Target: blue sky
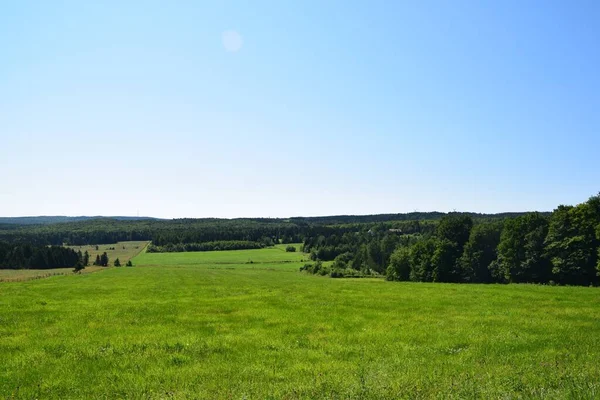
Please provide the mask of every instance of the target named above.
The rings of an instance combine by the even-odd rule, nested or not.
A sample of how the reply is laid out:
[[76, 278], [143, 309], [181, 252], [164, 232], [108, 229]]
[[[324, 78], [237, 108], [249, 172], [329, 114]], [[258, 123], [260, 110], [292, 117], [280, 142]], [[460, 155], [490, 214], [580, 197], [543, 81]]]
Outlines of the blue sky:
[[[148, 215], [161, 217], [330, 215], [452, 210], [484, 212], [552, 210], [556, 205], [580, 203], [600, 190], [600, 3], [594, 1], [408, 2], [268, 1], [162, 2], [7, 1], [0, 3], [0, 172], [0, 215]], [[223, 32], [237, 31], [244, 41], [239, 51], [228, 51], [223, 44]]]

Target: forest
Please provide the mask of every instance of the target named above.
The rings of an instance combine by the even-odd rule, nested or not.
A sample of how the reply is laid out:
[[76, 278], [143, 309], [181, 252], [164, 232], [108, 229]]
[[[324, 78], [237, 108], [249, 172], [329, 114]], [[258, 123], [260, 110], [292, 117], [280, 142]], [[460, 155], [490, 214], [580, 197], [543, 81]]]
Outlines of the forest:
[[[397, 281], [476, 283], [538, 283], [580, 285], [597, 285], [600, 268], [600, 196], [594, 196], [584, 203], [574, 206], [560, 206], [549, 215], [535, 212], [514, 217], [495, 220], [476, 220], [468, 215], [453, 213], [444, 216], [430, 229], [407, 232], [390, 229], [384, 224], [379, 224], [365, 232], [346, 232], [342, 234], [308, 236], [304, 242], [304, 251], [309, 252], [316, 264], [304, 266], [303, 270], [335, 277], [377, 274], [385, 275], [388, 280]], [[330, 267], [324, 267], [319, 261], [333, 261]]]
[[87, 261], [84, 255], [71, 249], [60, 246], [45, 246], [26, 244], [20, 244], [0, 242], [0, 269], [47, 269], [69, 267], [76, 268], [87, 265]]

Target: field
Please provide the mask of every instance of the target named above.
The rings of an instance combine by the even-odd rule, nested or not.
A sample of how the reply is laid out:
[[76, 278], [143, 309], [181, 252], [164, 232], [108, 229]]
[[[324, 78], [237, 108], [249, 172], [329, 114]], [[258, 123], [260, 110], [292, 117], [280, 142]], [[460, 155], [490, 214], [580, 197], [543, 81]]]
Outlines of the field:
[[[212, 265], [213, 266], [225, 265], [256, 264], [256, 266], [261, 268], [270, 267], [280, 267], [287, 263], [294, 263], [299, 266], [306, 262], [310, 262], [308, 255], [299, 251], [295, 252], [286, 252], [285, 247], [290, 245], [280, 245], [282, 244], [262, 249], [238, 250], [198, 252], [162, 253], [142, 253], [135, 262], [147, 265], [166, 266]], [[300, 245], [296, 243], [294, 246], [299, 249]]]
[[[85, 273], [97, 272], [107, 268], [91, 265], [95, 261], [96, 256], [106, 252], [109, 257], [111, 267], [115, 259], [119, 258], [122, 265], [143, 251], [149, 242], [143, 241], [129, 241], [110, 244], [99, 245], [97, 251], [95, 246], [68, 246], [76, 251], [81, 250], [82, 253], [87, 250], [90, 255], [90, 265], [80, 272]], [[18, 269], [14, 270], [4, 269], [0, 269], [0, 282], [7, 281], [20, 281], [44, 278], [61, 275], [73, 275], [73, 268], [57, 268], [55, 269], [44, 269], [40, 270], [32, 269]]]
[[110, 268], [102, 273], [51, 277], [39, 280], [0, 283], [0, 398], [229, 398], [238, 399], [291, 398], [557, 398], [598, 398], [600, 394], [600, 293], [597, 288], [520, 285], [490, 285], [397, 283], [376, 279], [332, 279], [299, 273], [296, 267], [303, 254], [271, 249], [245, 251], [162, 254], [141, 254], [134, 259], [135, 268]]
[[106, 244], [95, 246], [96, 245], [74, 246], [67, 246], [76, 251], [81, 251], [83, 254], [86, 250], [90, 255], [90, 265], [95, 260], [96, 256], [106, 252], [109, 258], [111, 266], [116, 258], [119, 258], [122, 265], [143, 251], [149, 242], [145, 241], [127, 241], [123, 242], [119, 242], [114, 244]]

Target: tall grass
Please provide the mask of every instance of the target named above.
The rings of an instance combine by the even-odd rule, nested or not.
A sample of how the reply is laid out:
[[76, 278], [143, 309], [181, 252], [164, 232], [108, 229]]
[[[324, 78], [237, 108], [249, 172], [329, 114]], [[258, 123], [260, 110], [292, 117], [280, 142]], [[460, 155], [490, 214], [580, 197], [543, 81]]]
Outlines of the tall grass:
[[189, 257], [179, 264], [141, 255], [134, 259], [135, 268], [112, 268], [100, 274], [64, 276], [26, 282], [0, 283], [0, 398], [361, 398], [594, 398], [600, 396], [600, 292], [595, 288], [518, 285], [473, 285], [394, 283], [378, 279], [346, 280], [325, 278], [302, 274], [274, 263], [272, 254], [263, 254], [270, 268], [249, 268], [234, 257], [229, 265], [210, 264], [222, 255], [203, 253], [182, 253]]

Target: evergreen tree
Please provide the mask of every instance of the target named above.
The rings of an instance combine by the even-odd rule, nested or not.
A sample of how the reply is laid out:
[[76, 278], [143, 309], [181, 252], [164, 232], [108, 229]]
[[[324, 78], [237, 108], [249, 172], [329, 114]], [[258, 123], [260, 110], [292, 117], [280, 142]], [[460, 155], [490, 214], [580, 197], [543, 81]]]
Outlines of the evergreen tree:
[[106, 252], [105, 252], [101, 255], [100, 260], [100, 265], [104, 267], [107, 267], [109, 264], [109, 260], [108, 256]]

